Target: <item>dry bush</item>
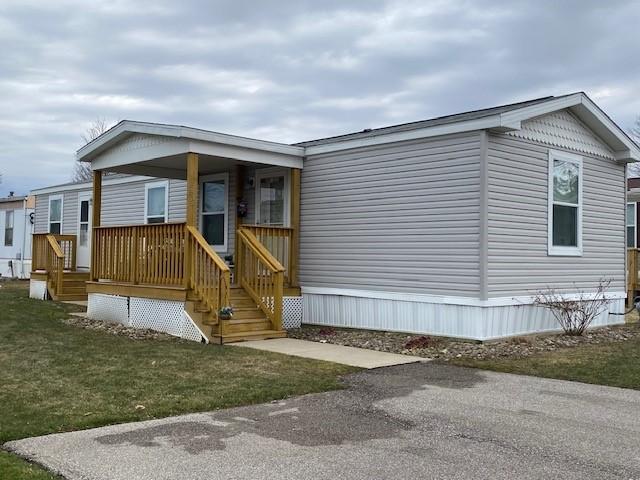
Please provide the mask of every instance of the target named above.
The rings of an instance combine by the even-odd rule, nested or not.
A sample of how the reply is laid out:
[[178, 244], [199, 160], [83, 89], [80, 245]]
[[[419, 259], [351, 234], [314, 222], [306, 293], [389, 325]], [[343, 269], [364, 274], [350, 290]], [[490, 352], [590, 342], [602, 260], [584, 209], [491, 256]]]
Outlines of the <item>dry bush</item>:
[[550, 288], [545, 291], [538, 291], [533, 304], [549, 309], [566, 334], [576, 336], [582, 335], [597, 316], [607, 309], [612, 300], [606, 296], [609, 289], [612, 279], [602, 278], [599, 283], [595, 292], [589, 293], [577, 288], [577, 294], [568, 294], [560, 293], [555, 290]]

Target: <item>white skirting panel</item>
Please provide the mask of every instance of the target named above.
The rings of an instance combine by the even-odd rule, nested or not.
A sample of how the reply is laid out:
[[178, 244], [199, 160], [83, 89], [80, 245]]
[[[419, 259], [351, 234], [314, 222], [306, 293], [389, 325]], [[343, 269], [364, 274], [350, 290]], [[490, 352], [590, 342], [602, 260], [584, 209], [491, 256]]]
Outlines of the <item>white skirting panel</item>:
[[154, 330], [196, 342], [207, 341], [205, 337], [185, 311], [183, 302], [100, 294], [88, 293], [87, 316], [92, 319], [102, 321], [119, 323], [127, 327]]
[[[559, 330], [559, 326], [549, 311], [544, 308], [528, 305], [482, 306], [419, 302], [412, 301], [325, 294], [315, 294], [303, 293], [303, 314], [305, 323], [322, 325], [437, 335], [478, 340], [487, 340], [510, 336]], [[604, 312], [591, 325], [598, 326], [624, 323], [624, 316], [610, 314], [609, 312], [624, 312], [625, 299], [617, 299], [612, 301], [608, 312]]]
[[47, 282], [43, 280], [38, 280], [30, 279], [30, 290], [29, 295], [31, 299], [45, 300], [47, 297]]
[[284, 329], [300, 328], [303, 316], [303, 297], [283, 297], [283, 319], [282, 324]]

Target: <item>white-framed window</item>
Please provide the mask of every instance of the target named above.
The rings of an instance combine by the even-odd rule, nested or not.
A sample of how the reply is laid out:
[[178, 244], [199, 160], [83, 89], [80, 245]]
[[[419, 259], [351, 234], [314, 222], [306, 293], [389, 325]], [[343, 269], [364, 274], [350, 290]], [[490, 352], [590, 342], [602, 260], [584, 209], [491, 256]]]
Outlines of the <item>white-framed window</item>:
[[637, 248], [637, 203], [633, 202], [629, 202], [626, 206], [626, 228], [627, 248]]
[[14, 217], [14, 210], [7, 210], [5, 213], [4, 237], [4, 246], [13, 246]]
[[200, 229], [205, 240], [218, 252], [226, 252], [228, 247], [228, 173], [207, 175], [200, 178]]
[[168, 190], [169, 188], [168, 181], [145, 183], [145, 224], [165, 223], [167, 222], [168, 208]]
[[290, 184], [289, 170], [277, 168], [264, 168], [266, 169], [257, 170], [255, 179], [256, 221], [257, 224], [277, 226], [289, 226], [289, 182]]
[[582, 256], [582, 217], [583, 165], [581, 156], [558, 151], [550, 150], [549, 155], [548, 230], [548, 255]]
[[63, 203], [63, 195], [50, 195], [49, 200], [48, 227], [49, 233], [58, 234], [62, 234]]

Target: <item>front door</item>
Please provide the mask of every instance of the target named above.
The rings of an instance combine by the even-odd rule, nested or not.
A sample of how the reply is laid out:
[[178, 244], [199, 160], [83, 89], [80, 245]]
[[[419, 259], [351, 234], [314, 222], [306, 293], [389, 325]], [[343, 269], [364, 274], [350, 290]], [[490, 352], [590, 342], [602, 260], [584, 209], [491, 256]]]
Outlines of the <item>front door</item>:
[[270, 168], [256, 171], [256, 224], [275, 226], [289, 226], [289, 178], [288, 171], [283, 169], [273, 169]]
[[91, 250], [91, 193], [80, 193], [78, 199], [78, 215], [79, 217], [77, 243], [77, 266], [80, 268], [90, 268]]

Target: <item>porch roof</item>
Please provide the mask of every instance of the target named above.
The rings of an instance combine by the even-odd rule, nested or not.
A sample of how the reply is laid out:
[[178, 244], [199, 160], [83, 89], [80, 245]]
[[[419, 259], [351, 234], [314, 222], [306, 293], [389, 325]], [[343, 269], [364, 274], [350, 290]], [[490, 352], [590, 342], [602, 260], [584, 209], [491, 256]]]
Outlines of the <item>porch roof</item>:
[[113, 171], [130, 174], [145, 175], [169, 178], [186, 178], [186, 153], [199, 153], [201, 161], [200, 173], [207, 173], [223, 169], [234, 163], [261, 164], [302, 169], [304, 147], [260, 140], [204, 130], [191, 127], [124, 120], [77, 151], [76, 155], [78, 161], [90, 162], [93, 170]]

